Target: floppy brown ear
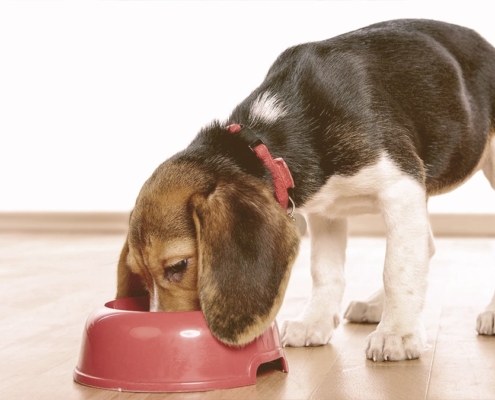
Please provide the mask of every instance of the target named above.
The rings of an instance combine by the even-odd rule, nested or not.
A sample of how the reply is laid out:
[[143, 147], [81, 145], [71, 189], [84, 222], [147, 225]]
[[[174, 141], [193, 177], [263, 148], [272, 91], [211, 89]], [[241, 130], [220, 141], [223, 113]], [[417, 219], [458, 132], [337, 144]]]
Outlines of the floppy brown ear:
[[258, 337], [275, 318], [284, 297], [292, 265], [297, 255], [299, 244], [299, 237], [295, 224], [275, 200], [269, 186], [249, 178], [237, 183], [221, 183], [208, 195], [195, 195], [190, 199], [198, 238], [198, 287], [201, 307], [208, 325], [214, 336], [223, 342], [232, 345], [243, 345]]
[[127, 258], [129, 251], [128, 240], [126, 239], [122, 250], [120, 256], [118, 264], [117, 275], [117, 291], [116, 298], [135, 297], [147, 295], [147, 292], [139, 276], [131, 271], [127, 262]]

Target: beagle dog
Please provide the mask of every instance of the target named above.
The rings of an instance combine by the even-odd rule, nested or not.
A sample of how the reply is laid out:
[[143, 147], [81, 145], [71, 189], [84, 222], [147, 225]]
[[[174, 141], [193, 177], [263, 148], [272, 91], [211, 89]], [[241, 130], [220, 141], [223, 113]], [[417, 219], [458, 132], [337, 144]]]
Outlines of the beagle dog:
[[[117, 298], [149, 294], [151, 311], [202, 310], [212, 333], [223, 343], [238, 346], [252, 341], [274, 320], [283, 300], [292, 265], [298, 253], [299, 235], [290, 214], [294, 206], [307, 217], [311, 240], [312, 293], [304, 312], [298, 318], [284, 322], [281, 327], [282, 343], [287, 346], [326, 345], [339, 324], [344, 282], [347, 216], [363, 213], [382, 212], [387, 228], [383, 289], [365, 302], [352, 302], [343, 316], [353, 322], [380, 322], [367, 339], [366, 357], [375, 361], [418, 359], [426, 343], [421, 313], [424, 305], [429, 259], [435, 252], [427, 213], [427, 198], [453, 190], [481, 169], [495, 189], [495, 49], [471, 29], [436, 21], [411, 19], [382, 22], [324, 41], [298, 45], [283, 52], [273, 64], [261, 85], [236, 107], [226, 122], [216, 121], [201, 130], [188, 147], [160, 165], [142, 187], [130, 217], [128, 236], [119, 260]], [[480, 334], [494, 335], [495, 297], [478, 319], [477, 329]]]

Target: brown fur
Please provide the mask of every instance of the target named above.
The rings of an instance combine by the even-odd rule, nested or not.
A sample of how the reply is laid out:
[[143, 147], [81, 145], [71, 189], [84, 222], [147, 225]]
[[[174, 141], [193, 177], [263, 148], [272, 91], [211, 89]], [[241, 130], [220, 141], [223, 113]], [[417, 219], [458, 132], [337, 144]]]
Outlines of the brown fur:
[[[129, 236], [123, 248], [118, 267], [118, 284], [117, 297], [125, 297], [148, 292], [157, 309], [164, 311], [181, 311], [201, 309], [212, 332], [218, 339], [231, 345], [244, 345], [262, 333], [275, 317], [281, 305], [292, 265], [297, 255], [299, 238], [295, 225], [275, 200], [272, 188], [265, 182], [240, 171], [230, 174], [229, 179], [213, 183], [210, 172], [179, 159], [164, 162], [142, 188], [131, 216], [129, 226]], [[183, 259], [191, 260], [179, 282], [171, 282], [164, 278], [164, 269]]]
[[129, 251], [128, 241], [126, 238], [119, 260], [118, 265], [117, 278], [118, 276], [117, 285], [117, 291], [116, 298], [135, 297], [146, 295], [147, 291], [145, 290], [141, 280], [140, 276], [132, 272], [128, 264], [127, 259]]

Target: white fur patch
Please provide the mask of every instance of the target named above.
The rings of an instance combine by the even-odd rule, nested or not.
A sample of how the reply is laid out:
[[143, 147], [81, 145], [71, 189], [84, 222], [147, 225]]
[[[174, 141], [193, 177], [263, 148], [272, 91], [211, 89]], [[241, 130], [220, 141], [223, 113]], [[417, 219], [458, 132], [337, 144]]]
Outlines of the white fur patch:
[[152, 312], [156, 312], [160, 311], [159, 289], [159, 288], [156, 282], [154, 281], [153, 295], [150, 298], [150, 311]]
[[311, 297], [305, 308], [304, 312], [296, 319], [284, 321], [281, 327], [282, 345], [287, 346], [302, 346], [323, 345], [329, 342], [340, 322], [340, 307], [345, 285], [344, 270], [345, 252], [347, 237], [347, 223], [345, 219], [330, 220], [315, 214], [309, 214], [308, 223], [310, 227], [311, 247], [311, 274], [313, 281], [313, 287]]
[[331, 176], [321, 190], [305, 204], [302, 211], [308, 214], [308, 221], [311, 238], [311, 274], [313, 278], [313, 288], [312, 295], [303, 314], [298, 319], [282, 324], [283, 344], [294, 346], [324, 344], [329, 340], [337, 324], [327, 323], [339, 312], [344, 286], [343, 269], [345, 260], [346, 230], [345, 217], [355, 214], [382, 211], [387, 228], [387, 248], [384, 272], [385, 298], [379, 298], [376, 321], [383, 307], [383, 315], [376, 331], [368, 337], [367, 357], [374, 360], [399, 360], [417, 358], [424, 348], [425, 340], [421, 317], [426, 288], [426, 277], [431, 250], [429, 225], [427, 216], [425, 188], [413, 178], [404, 172], [384, 153], [377, 163], [367, 166], [353, 176]]
[[335, 175], [328, 179], [324, 186], [306, 203], [302, 209], [303, 213], [311, 213], [322, 214], [331, 219], [338, 218], [367, 213], [376, 213], [380, 211], [380, 206], [378, 200], [378, 196], [382, 190], [389, 187], [404, 177], [411, 179], [406, 175], [384, 154], [377, 163], [363, 168], [356, 174], [352, 176], [343, 176]]
[[485, 153], [483, 159], [483, 171], [486, 177], [489, 181], [493, 189], [495, 189], [495, 135], [493, 133], [485, 150]]
[[274, 122], [281, 117], [285, 116], [287, 112], [284, 106], [278, 98], [274, 95], [269, 92], [265, 92], [258, 96], [251, 106], [250, 111], [250, 118], [253, 125], [260, 122], [270, 123]]

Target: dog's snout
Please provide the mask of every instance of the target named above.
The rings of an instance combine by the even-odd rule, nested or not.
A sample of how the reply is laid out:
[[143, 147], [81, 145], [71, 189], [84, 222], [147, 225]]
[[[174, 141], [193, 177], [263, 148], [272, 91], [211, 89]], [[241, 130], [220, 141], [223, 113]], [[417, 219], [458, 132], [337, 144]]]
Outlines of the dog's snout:
[[153, 287], [153, 293], [150, 293], [150, 312], [155, 312], [164, 311], [161, 309], [159, 291], [160, 290], [156, 282], [154, 282]]

